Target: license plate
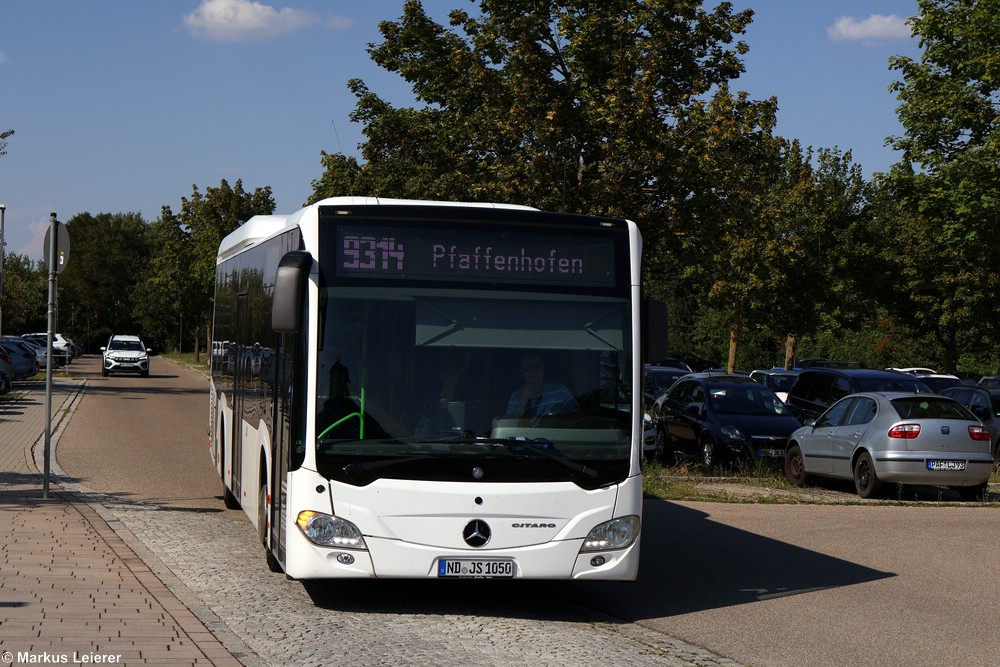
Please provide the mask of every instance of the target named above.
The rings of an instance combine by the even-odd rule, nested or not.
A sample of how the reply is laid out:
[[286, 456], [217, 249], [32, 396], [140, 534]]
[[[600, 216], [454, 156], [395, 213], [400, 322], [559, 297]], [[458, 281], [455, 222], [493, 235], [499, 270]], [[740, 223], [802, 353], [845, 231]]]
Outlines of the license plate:
[[765, 458], [783, 458], [786, 454], [785, 450], [781, 449], [759, 449], [757, 453], [758, 457]]
[[927, 469], [934, 471], [962, 471], [966, 470], [966, 461], [962, 460], [927, 460]]
[[475, 559], [440, 559], [438, 565], [438, 576], [446, 578], [512, 578], [514, 574], [513, 561], [507, 560]]

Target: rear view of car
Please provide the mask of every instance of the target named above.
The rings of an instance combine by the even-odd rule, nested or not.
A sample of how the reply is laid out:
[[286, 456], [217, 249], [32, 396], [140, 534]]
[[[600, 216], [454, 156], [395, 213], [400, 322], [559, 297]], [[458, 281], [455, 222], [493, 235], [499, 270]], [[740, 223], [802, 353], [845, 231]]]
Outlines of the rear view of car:
[[867, 392], [849, 396], [837, 402], [814, 422], [792, 433], [786, 455], [785, 475], [792, 484], [803, 485], [810, 475], [853, 480], [858, 494], [865, 499], [882, 494], [886, 484], [913, 484], [956, 487], [965, 499], [981, 498], [985, 493], [993, 465], [989, 432], [972, 413], [955, 400], [942, 396], [894, 392], [890, 393]]
[[37, 373], [36, 357], [35, 353], [27, 347], [8, 339], [0, 339], [0, 355], [4, 356], [5, 366], [9, 364], [10, 368], [5, 368], [15, 381], [33, 376]]

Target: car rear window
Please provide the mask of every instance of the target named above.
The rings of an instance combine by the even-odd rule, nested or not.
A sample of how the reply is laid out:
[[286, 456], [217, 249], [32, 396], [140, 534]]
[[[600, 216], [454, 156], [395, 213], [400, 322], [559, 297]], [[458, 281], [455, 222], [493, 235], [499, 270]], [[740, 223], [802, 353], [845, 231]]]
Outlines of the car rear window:
[[972, 420], [976, 419], [967, 409], [955, 401], [942, 397], [938, 398], [926, 396], [922, 397], [915, 396], [911, 397], [899, 398], [891, 400], [891, 404], [902, 419], [947, 419]]

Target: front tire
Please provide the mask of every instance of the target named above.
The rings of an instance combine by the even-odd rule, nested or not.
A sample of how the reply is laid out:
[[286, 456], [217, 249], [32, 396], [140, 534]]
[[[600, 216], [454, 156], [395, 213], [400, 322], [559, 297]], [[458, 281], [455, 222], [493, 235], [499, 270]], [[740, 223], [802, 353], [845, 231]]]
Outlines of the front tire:
[[706, 438], [701, 441], [700, 448], [700, 460], [703, 467], [707, 469], [711, 468], [716, 462], [716, 454], [714, 444], [710, 438]]
[[656, 429], [655, 444], [655, 457], [664, 464], [669, 466], [674, 464], [674, 454], [664, 429]]
[[808, 478], [808, 474], [805, 469], [804, 460], [799, 445], [793, 445], [787, 450], [784, 465], [784, 471], [786, 479], [790, 484], [800, 487], [804, 486]]
[[277, 561], [268, 545], [268, 525], [266, 508], [267, 490], [267, 486], [262, 486], [259, 493], [258, 516], [258, 533], [260, 541], [264, 548], [266, 564], [270, 572], [282, 572], [281, 564]]
[[875, 468], [873, 460], [868, 452], [862, 452], [855, 463], [854, 468], [854, 479], [856, 491], [861, 498], [867, 499], [876, 497], [880, 494], [882, 487], [882, 483], [879, 479]]

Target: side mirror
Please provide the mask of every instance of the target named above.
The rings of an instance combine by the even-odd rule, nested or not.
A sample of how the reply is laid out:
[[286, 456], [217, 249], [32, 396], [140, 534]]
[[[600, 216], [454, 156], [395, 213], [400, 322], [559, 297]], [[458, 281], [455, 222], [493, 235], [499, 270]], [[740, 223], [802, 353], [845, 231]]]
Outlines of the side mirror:
[[305, 290], [312, 261], [311, 255], [304, 251], [291, 251], [282, 256], [276, 271], [274, 289], [272, 299], [271, 326], [274, 331], [280, 333], [293, 333], [300, 330]]

